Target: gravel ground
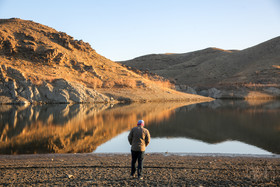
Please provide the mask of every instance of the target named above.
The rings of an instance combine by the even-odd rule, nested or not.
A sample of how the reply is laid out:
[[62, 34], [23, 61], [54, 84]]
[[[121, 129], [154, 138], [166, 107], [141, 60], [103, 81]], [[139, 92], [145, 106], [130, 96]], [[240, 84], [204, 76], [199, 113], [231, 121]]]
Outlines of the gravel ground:
[[280, 157], [259, 157], [237, 156], [233, 157], [229, 156], [186, 156], [155, 154], [146, 154], [144, 162], [144, 179], [140, 180], [130, 177], [130, 164], [131, 158], [129, 154], [41, 154], [33, 155], [0, 155], [0, 186], [56, 186], [54, 185], [63, 186], [280, 186]]

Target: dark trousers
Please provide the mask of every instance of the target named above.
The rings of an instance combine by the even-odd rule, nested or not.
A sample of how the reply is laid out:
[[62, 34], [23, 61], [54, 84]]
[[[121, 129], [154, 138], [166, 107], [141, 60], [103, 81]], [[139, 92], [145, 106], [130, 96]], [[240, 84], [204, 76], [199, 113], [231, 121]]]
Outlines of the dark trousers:
[[139, 178], [142, 174], [143, 165], [144, 153], [146, 152], [142, 151], [133, 151], [131, 150], [132, 159], [131, 166], [131, 175], [134, 175], [136, 171], [136, 162], [138, 159], [138, 168], [137, 170], [138, 176]]

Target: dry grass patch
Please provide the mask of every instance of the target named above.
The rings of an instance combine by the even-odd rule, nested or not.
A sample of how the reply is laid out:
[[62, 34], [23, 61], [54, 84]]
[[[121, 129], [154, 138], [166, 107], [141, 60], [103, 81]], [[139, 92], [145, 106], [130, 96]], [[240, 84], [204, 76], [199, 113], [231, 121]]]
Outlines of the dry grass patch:
[[118, 79], [114, 81], [115, 87], [124, 88], [122, 87], [132, 88], [136, 88], [136, 81], [133, 79], [124, 79], [120, 78], [122, 79]]

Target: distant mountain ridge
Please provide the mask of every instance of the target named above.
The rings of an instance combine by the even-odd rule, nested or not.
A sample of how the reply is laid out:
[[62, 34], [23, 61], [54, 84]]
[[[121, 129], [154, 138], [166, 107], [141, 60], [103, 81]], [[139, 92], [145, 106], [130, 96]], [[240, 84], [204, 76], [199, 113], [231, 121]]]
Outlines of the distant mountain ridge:
[[136, 72], [129, 69], [100, 55], [87, 43], [81, 40], [77, 40], [63, 32], [59, 32], [52, 28], [30, 21], [14, 18], [10, 19], [0, 19], [0, 103], [77, 103], [126, 101], [124, 102], [139, 101], [170, 100], [194, 100], [207, 99], [203, 97], [183, 93], [170, 89], [170, 83], [161, 77], [157, 76], [144, 75], [141, 71]]
[[[147, 70], [157, 74], [175, 82], [178, 90], [190, 92], [190, 88], [194, 92], [203, 92], [202, 95], [211, 95], [208, 89], [215, 88], [216, 98], [229, 97], [234, 97], [243, 98], [247, 97], [250, 91], [259, 91], [259, 97], [276, 97], [280, 95], [279, 86], [280, 88], [280, 37], [275, 38], [252, 47], [242, 50], [226, 50], [215, 48], [209, 48], [202, 50], [180, 54], [155, 54], [138, 57], [134, 59], [120, 62], [120, 63], [142, 70]], [[227, 91], [234, 90], [231, 94]]]

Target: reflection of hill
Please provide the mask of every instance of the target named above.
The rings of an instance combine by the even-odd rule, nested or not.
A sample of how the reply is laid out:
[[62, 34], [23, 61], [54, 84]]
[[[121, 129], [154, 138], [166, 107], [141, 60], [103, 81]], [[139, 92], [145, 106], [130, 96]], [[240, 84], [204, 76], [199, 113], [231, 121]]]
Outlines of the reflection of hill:
[[153, 137], [186, 137], [204, 141], [210, 143], [216, 143], [228, 140], [236, 140], [259, 147], [274, 153], [280, 154], [280, 144], [279, 146], [280, 138], [280, 106], [271, 104], [271, 103], [254, 106], [250, 106], [244, 103], [237, 108], [232, 105], [220, 106], [218, 105], [213, 107], [219, 107], [215, 109], [197, 104], [196, 107], [190, 106], [183, 107], [176, 111], [176, 113], [167, 120], [156, 125], [153, 124], [148, 127]]
[[144, 119], [147, 123], [152, 122], [166, 120], [174, 113], [174, 109], [191, 103], [157, 103], [137, 104], [135, 103], [130, 105], [118, 106], [111, 108], [109, 106], [101, 105], [55, 105], [33, 106], [24, 107], [8, 106], [0, 106], [0, 139], [0, 151], [2, 154], [33, 153], [56, 153], [79, 152], [92, 152], [98, 146], [134, 126], [138, 119]]
[[214, 102], [184, 106], [191, 103], [148, 103], [144, 104], [134, 103], [130, 105], [119, 105], [112, 107], [104, 105], [52, 105], [20, 107], [4, 105], [0, 106], [0, 154], [41, 153], [93, 152], [100, 145], [134, 126], [138, 119], [144, 119], [153, 137], [186, 137], [200, 140], [210, 143], [216, 143], [228, 140], [236, 140], [253, 145], [257, 146], [274, 153], [280, 153], [280, 147], [278, 142], [280, 142], [280, 104], [276, 102], [270, 103], [250, 103], [235, 101], [239, 103]]
[[1, 107], [1, 119], [2, 119], [0, 128], [1, 138], [0, 145], [1, 153], [33, 153], [56, 152], [67, 147], [71, 144], [86, 132], [82, 130], [83, 128], [82, 123], [90, 116], [94, 116], [101, 111], [109, 107], [105, 105], [53, 105], [33, 106], [31, 105], [27, 107], [10, 106], [9, 108], [5, 108]]

